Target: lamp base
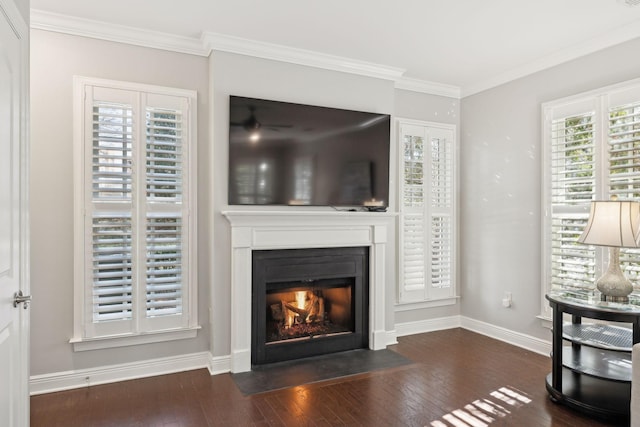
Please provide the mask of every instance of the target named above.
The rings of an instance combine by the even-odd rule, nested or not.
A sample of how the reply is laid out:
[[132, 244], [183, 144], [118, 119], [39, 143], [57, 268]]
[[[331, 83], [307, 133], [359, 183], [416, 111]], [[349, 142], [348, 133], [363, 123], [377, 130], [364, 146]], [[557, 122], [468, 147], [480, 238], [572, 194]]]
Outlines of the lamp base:
[[633, 285], [625, 276], [620, 266], [619, 255], [620, 249], [617, 247], [609, 247], [609, 254], [610, 256], [608, 270], [596, 282], [597, 288], [601, 293], [601, 300], [611, 302], [628, 303], [628, 295], [633, 292]]

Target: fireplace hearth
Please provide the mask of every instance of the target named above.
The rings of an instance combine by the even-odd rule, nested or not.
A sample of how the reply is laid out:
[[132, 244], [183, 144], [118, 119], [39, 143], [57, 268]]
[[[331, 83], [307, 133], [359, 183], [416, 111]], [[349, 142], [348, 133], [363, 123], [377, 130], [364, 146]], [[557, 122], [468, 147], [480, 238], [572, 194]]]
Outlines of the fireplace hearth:
[[368, 347], [368, 306], [369, 300], [368, 289], [369, 247], [335, 248], [268, 250], [252, 251], [252, 339], [251, 364], [258, 365]]

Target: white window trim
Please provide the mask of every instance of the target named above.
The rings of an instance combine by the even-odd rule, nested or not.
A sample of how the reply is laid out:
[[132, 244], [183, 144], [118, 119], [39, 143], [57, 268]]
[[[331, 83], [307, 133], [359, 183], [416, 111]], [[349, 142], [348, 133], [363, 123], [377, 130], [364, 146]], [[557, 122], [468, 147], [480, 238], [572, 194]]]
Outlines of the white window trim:
[[[457, 280], [458, 236], [457, 192], [459, 155], [457, 132], [457, 127], [452, 124], [448, 124], [404, 118], [395, 118], [395, 136], [397, 147], [397, 199], [399, 214], [397, 234], [398, 250], [397, 260], [398, 268], [395, 311], [398, 312], [411, 310], [455, 305], [459, 300]], [[404, 145], [401, 139], [401, 127], [404, 125], [417, 126], [432, 129], [446, 130], [452, 133], [453, 142], [452, 189], [452, 204], [451, 215], [452, 219], [451, 242], [451, 281], [452, 285], [447, 295], [432, 295], [427, 284], [425, 284], [424, 298], [420, 300], [403, 300], [402, 296], [403, 276], [403, 232], [402, 227], [404, 175]]]
[[[551, 130], [552, 112], [556, 109], [570, 109], [574, 106], [591, 102], [596, 113], [596, 122], [595, 140], [596, 150], [602, 150], [603, 140], [607, 139], [607, 134], [604, 130], [608, 129], [608, 109], [611, 104], [610, 98], [626, 98], [629, 92], [640, 93], [640, 79], [631, 80], [544, 103], [541, 106], [541, 126], [543, 149], [542, 174], [543, 180], [541, 201], [542, 234], [541, 239], [541, 291], [540, 295], [541, 307], [539, 318], [544, 326], [548, 326], [552, 318], [552, 311], [545, 296], [551, 291], [551, 269], [550, 262], [551, 232], [551, 178]], [[596, 186], [601, 188], [605, 187], [608, 179], [608, 171], [604, 161], [599, 167], [596, 177]], [[597, 256], [599, 266], [603, 266], [607, 255], [600, 249]], [[596, 278], [603, 272], [596, 270]], [[634, 96], [635, 101], [640, 101], [640, 96]], [[622, 101], [618, 99], [613, 105]]]
[[[83, 351], [193, 338], [197, 335], [197, 330], [201, 328], [198, 324], [197, 301], [197, 168], [197, 92], [192, 90], [178, 89], [144, 84], [78, 76], [74, 76], [73, 85], [74, 96], [73, 106], [74, 128], [73, 138], [74, 146], [74, 299], [74, 336], [69, 340], [75, 351]], [[189, 287], [183, 305], [186, 309], [186, 325], [183, 327], [145, 332], [118, 334], [109, 336], [89, 337], [84, 336], [85, 324], [85, 286], [84, 243], [85, 236], [84, 221], [85, 197], [82, 176], [85, 165], [86, 142], [84, 138], [86, 122], [84, 115], [86, 87], [95, 86], [130, 91], [188, 98], [189, 107], [188, 118], [184, 130], [188, 133], [189, 145], [187, 164], [190, 177], [186, 192], [189, 202], [189, 227], [187, 233], [187, 242], [189, 257], [187, 272]]]

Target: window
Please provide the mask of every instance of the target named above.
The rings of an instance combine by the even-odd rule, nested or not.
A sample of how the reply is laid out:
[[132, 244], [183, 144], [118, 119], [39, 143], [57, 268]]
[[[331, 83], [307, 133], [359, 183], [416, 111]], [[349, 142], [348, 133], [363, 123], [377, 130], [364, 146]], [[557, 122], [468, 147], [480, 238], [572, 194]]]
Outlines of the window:
[[[576, 242], [588, 219], [591, 200], [607, 200], [614, 196], [621, 200], [640, 200], [640, 81], [634, 81], [581, 95], [548, 103], [543, 105], [543, 127], [545, 166], [545, 180], [543, 188], [544, 218], [543, 267], [543, 295], [554, 289], [572, 289], [578, 292], [587, 290], [595, 287], [595, 281], [606, 269], [608, 257], [606, 248], [582, 245]], [[621, 249], [621, 262], [626, 275], [632, 282], [640, 279], [640, 250]], [[548, 304], [543, 303], [543, 316], [550, 317]]]
[[455, 298], [455, 227], [456, 223], [455, 210], [455, 130], [454, 126], [403, 120], [398, 120], [400, 156], [401, 161], [399, 182], [400, 212], [400, 274], [399, 303], [410, 303]]
[[[196, 163], [195, 112], [196, 92], [85, 78], [75, 78], [76, 106], [76, 168], [75, 172], [76, 204], [75, 260], [76, 270], [75, 291], [76, 297], [74, 341], [76, 350], [104, 347], [195, 336], [197, 317], [196, 309], [195, 216]], [[130, 337], [145, 337], [136, 341]]]

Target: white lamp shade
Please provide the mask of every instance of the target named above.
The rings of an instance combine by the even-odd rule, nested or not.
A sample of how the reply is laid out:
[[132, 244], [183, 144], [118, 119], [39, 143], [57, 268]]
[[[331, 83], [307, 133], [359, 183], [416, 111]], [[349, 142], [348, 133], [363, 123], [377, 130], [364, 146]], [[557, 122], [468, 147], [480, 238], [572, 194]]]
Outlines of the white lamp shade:
[[587, 225], [578, 240], [581, 243], [601, 246], [618, 247], [627, 247], [631, 248], [640, 247], [640, 202], [624, 201], [593, 201], [591, 204], [591, 210]]

